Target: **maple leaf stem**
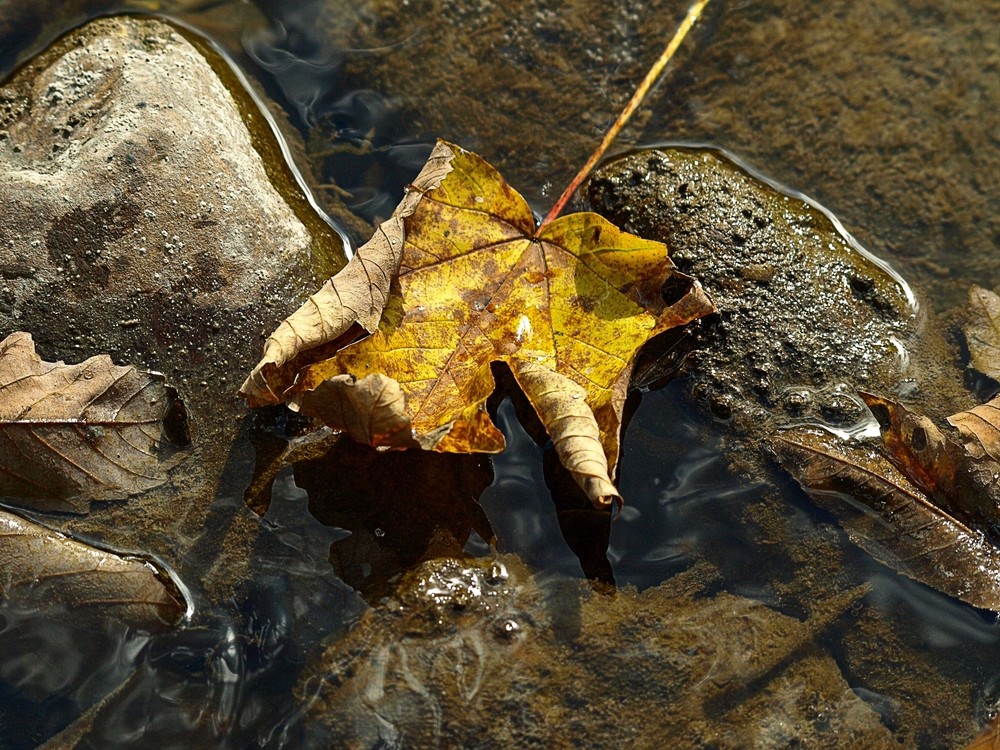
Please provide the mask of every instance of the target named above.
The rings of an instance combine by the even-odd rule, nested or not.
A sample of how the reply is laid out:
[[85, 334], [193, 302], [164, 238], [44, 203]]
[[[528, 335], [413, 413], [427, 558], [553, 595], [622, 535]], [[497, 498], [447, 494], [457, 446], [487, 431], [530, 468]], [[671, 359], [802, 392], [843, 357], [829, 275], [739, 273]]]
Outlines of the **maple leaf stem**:
[[605, 135], [600, 144], [561, 195], [555, 204], [539, 225], [539, 230], [558, 216], [576, 191], [602, 157], [618, 134], [641, 104], [651, 87], [677, 50], [689, 31], [697, 21], [709, 0], [697, 0], [691, 6], [681, 24], [659, 58], [650, 69], [626, 106]]

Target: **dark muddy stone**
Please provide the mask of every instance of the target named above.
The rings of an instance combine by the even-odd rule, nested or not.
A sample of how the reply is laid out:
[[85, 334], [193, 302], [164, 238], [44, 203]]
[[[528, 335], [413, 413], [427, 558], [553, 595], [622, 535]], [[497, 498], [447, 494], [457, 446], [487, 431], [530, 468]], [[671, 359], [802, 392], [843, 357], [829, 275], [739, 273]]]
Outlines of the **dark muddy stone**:
[[[607, 165], [590, 180], [587, 195], [597, 210], [628, 231], [666, 242], [676, 265], [702, 282], [719, 309], [718, 317], [700, 325], [688, 363], [696, 396], [708, 404], [714, 415], [758, 436], [776, 424], [799, 420], [819, 420], [844, 428], [866, 419], [867, 411], [855, 392], [858, 387], [883, 391], [893, 388], [904, 372], [905, 345], [914, 331], [915, 309], [906, 286], [851, 244], [824, 212], [801, 200], [781, 193], [749, 175], [727, 159], [707, 150], [657, 150], [638, 153]], [[653, 364], [644, 377], [656, 372]]]
[[403, 747], [571, 747], [583, 745], [591, 748], [661, 747], [668, 737], [671, 747], [754, 748], [900, 748], [872, 710], [851, 692], [834, 662], [812, 643], [863, 594], [850, 591], [818, 605], [804, 622], [732, 594], [699, 595], [714, 579], [710, 567], [699, 566], [639, 595], [633, 590], [599, 593], [578, 581], [541, 582], [533, 578], [515, 556], [469, 562], [447, 559], [424, 564], [405, 577], [396, 596], [368, 614], [345, 640], [331, 645], [296, 690], [309, 708], [304, 720], [289, 728], [289, 736], [304, 747], [373, 747], [393, 741]]

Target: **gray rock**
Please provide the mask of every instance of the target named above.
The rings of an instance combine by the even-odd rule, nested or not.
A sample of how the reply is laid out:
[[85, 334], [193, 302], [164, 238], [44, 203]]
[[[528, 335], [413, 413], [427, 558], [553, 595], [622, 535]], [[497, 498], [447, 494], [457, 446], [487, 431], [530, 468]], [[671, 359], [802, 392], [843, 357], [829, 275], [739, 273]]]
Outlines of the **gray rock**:
[[[317, 242], [270, 180], [237, 103], [203, 56], [174, 30], [156, 21], [125, 18], [100, 20], [69, 36], [24, 69], [0, 93], [0, 276], [0, 329], [45, 328], [50, 341], [57, 340], [51, 317], [93, 321], [86, 329], [63, 328], [81, 349], [125, 349], [138, 338], [166, 339], [171, 333], [158, 324], [167, 308], [244, 308], [296, 297], [310, 280], [309, 263]], [[101, 312], [96, 318], [87, 310], [99, 299]]]
[[158, 555], [185, 577], [188, 565], [198, 570], [198, 585], [239, 581], [245, 572], [224, 553], [244, 562], [258, 526], [238, 500], [209, 513], [246, 409], [235, 390], [259, 354], [263, 338], [343, 258], [340, 237], [307, 205], [266, 121], [224, 63], [203, 46], [158, 20], [123, 17], [99, 19], [69, 34], [22, 68], [0, 92], [0, 332], [30, 330], [44, 358], [77, 361], [104, 351], [118, 361], [164, 372], [187, 403], [192, 427], [193, 453], [162, 488], [64, 523], [64, 529], [97, 538], [116, 548], [139, 549]]

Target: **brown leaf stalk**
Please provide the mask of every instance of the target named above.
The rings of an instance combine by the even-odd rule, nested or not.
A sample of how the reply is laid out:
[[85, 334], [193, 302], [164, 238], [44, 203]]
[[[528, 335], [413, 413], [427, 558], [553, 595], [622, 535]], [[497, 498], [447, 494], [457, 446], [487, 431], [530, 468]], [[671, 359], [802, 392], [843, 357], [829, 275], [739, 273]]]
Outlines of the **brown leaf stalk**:
[[659, 58], [650, 69], [626, 106], [605, 135], [600, 144], [561, 195], [539, 226], [539, 229], [557, 218], [582, 183], [588, 176], [645, 98], [649, 90], [676, 52], [690, 30], [697, 21], [710, 0], [697, 0], [691, 6], [681, 24]]

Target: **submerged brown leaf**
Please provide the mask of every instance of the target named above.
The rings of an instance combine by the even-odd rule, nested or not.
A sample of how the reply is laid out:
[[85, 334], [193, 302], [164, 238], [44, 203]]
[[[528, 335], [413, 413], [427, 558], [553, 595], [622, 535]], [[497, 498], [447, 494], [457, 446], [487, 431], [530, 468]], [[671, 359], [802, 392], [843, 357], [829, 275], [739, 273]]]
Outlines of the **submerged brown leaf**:
[[186, 419], [182, 403], [160, 375], [114, 365], [107, 355], [96, 356], [76, 365], [44, 362], [36, 353], [30, 334], [17, 332], [0, 342], [0, 493], [38, 510], [86, 511], [88, 501], [117, 498], [141, 492], [164, 482], [171, 463], [167, 458], [169, 444], [183, 444], [187, 442]]
[[140, 559], [124, 557], [77, 542], [64, 535], [0, 510], [0, 597], [19, 607], [34, 609], [57, 607], [63, 609], [67, 616], [76, 618], [89, 613], [97, 617], [119, 619], [136, 626], [151, 629], [178, 622], [186, 610], [183, 599], [169, 578], [150, 563]]
[[[298, 409], [377, 447], [420, 447], [441, 452], [498, 452], [504, 448], [504, 439], [484, 408], [495, 386], [490, 364], [506, 363], [545, 426], [561, 460], [596, 507], [621, 500], [612, 482], [618, 458], [622, 410], [635, 353], [649, 338], [715, 310], [698, 284], [674, 269], [664, 245], [626, 234], [595, 213], [568, 215], [538, 228], [525, 200], [485, 160], [440, 140], [397, 213], [406, 231], [397, 275], [392, 278], [383, 315], [370, 337], [318, 355], [306, 353], [295, 364], [304, 364], [290, 390], [279, 393], [275, 389], [288, 379], [277, 378], [268, 388]], [[242, 391], [254, 404], [261, 396], [256, 381], [275, 369], [267, 353]], [[359, 320], [353, 308], [329, 297], [326, 315], [336, 320]], [[679, 289], [669, 302], [662, 291], [669, 280]], [[339, 297], [348, 297], [335, 278]]]
[[797, 427], [781, 432], [772, 439], [772, 445], [783, 467], [791, 473], [814, 501], [834, 514], [852, 540], [879, 561], [904, 574], [975, 606], [1000, 611], [1000, 551], [980, 532], [963, 523], [938, 506], [875, 448], [849, 443], [819, 428]]
[[941, 431], [930, 418], [912, 412], [893, 400], [862, 392], [864, 399], [880, 424], [882, 440], [888, 458], [910, 479], [931, 496], [936, 503], [965, 522], [987, 528], [1000, 522], [1000, 459], [1000, 399], [948, 417], [947, 421], [958, 430], [958, 441], [951, 431]]
[[969, 291], [969, 312], [972, 319], [964, 330], [970, 356], [970, 366], [994, 380], [1000, 380], [1000, 297], [993, 292], [974, 285]]

